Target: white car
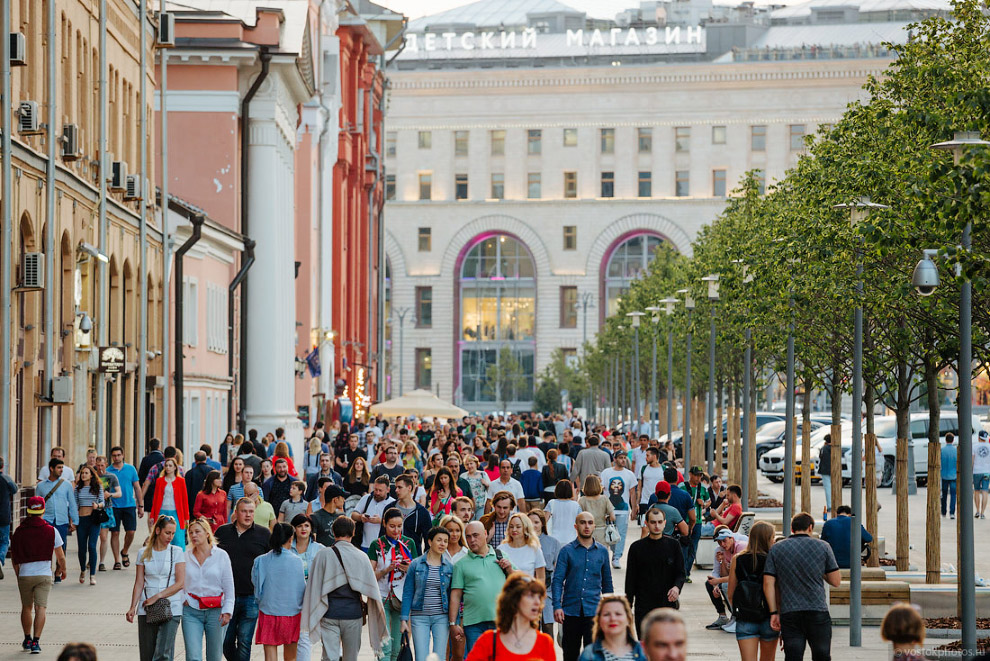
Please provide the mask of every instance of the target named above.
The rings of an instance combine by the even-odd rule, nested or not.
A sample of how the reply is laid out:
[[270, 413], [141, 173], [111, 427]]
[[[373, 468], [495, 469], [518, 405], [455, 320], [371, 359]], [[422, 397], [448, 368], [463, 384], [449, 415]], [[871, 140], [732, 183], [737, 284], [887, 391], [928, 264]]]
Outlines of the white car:
[[[761, 455], [758, 460], [758, 468], [770, 480], [776, 482], [782, 482], [784, 478], [784, 453], [785, 447], [781, 446], [768, 450]], [[825, 434], [829, 433], [829, 426], [824, 426], [812, 432], [810, 439], [812, 444], [812, 461], [817, 464], [817, 452], [815, 448], [821, 445]], [[795, 446], [795, 460], [800, 461], [802, 440], [799, 434]]]

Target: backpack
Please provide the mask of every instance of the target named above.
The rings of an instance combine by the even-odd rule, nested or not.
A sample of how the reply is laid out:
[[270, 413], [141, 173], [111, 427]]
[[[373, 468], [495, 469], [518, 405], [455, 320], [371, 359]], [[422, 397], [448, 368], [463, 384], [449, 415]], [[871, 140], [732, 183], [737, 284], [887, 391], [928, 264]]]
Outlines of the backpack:
[[763, 589], [762, 575], [752, 573], [751, 558], [739, 556], [735, 565], [738, 571], [741, 567], [744, 574], [737, 584], [732, 601], [732, 612], [734, 617], [745, 622], [763, 622], [768, 616], [768, 609]]
[[515, 481], [520, 481], [522, 472], [521, 469], [521, 465], [522, 459], [517, 459], [512, 465], [512, 469], [511, 478], [517, 480]]

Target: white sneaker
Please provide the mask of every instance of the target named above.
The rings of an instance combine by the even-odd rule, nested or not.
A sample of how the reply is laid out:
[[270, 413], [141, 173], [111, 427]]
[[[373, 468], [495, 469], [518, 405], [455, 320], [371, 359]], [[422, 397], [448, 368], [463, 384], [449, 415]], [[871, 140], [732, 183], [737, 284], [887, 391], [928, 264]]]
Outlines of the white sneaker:
[[615, 569], [621, 569], [621, 564], [619, 560], [613, 560], [611, 566]]
[[736, 621], [733, 617], [727, 624], [722, 627], [722, 630], [729, 633], [736, 633]]

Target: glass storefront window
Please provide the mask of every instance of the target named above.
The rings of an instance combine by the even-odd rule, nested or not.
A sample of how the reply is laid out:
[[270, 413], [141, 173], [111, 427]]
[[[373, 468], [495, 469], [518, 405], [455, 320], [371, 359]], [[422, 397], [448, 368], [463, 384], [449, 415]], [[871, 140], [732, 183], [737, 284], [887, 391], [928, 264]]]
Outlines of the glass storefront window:
[[630, 237], [614, 249], [609, 259], [605, 272], [606, 316], [611, 316], [618, 311], [619, 300], [624, 292], [628, 290], [632, 282], [646, 272], [663, 241], [660, 237], [645, 234]]

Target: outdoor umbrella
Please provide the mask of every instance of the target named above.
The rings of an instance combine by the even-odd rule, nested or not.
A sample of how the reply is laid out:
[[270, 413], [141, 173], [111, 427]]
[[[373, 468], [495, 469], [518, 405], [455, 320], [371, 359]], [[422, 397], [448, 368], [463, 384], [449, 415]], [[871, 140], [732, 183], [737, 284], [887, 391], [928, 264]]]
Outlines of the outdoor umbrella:
[[442, 400], [427, 390], [418, 389], [407, 393], [399, 397], [376, 404], [370, 407], [369, 412], [373, 415], [379, 415], [387, 417], [404, 416], [432, 417], [450, 419], [463, 417], [468, 415], [467, 411]]

